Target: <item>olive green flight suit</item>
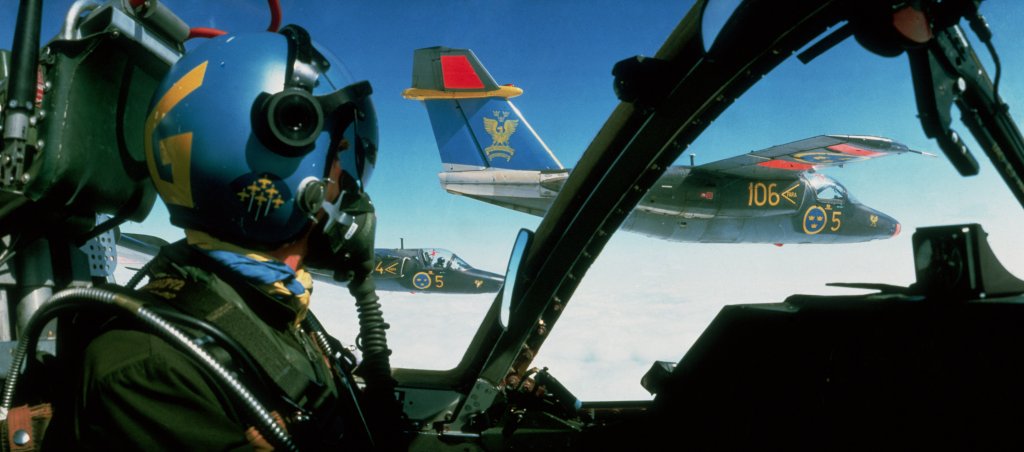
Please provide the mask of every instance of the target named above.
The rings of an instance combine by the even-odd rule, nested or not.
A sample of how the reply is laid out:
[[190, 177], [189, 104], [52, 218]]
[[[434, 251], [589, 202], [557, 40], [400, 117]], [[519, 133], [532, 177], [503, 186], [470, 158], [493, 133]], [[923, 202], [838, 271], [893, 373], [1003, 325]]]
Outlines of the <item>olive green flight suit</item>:
[[[99, 329], [98, 336], [91, 340], [70, 369], [70, 399], [54, 405], [54, 420], [44, 442], [44, 449], [60, 449], [70, 445], [79, 450], [254, 450], [245, 432], [251, 425], [242, 406], [234, 402], [228, 390], [205, 369], [167, 343], [122, 316], [98, 326], [95, 318], [76, 319], [83, 329]], [[233, 326], [222, 328], [229, 336], [248, 335], [248, 342], [237, 339], [248, 350], [248, 343], [259, 342], [263, 352], [252, 354], [276, 388], [259, 388], [258, 394], [275, 394], [260, 402], [286, 419], [298, 409], [282, 401], [281, 394], [287, 393], [295, 404], [311, 412], [330, 412], [336, 404], [337, 391], [332, 372], [323, 354], [313, 340], [295, 324], [296, 309], [252, 286], [237, 291], [225, 279], [238, 283], [238, 279], [218, 277], [225, 269], [216, 269], [216, 263], [181, 242], [163, 249], [150, 268], [150, 282], [141, 290], [164, 304], [217, 325], [222, 317], [236, 318]], [[293, 435], [304, 426], [288, 423], [288, 429]], [[270, 355], [277, 364], [267, 366], [260, 358]]]

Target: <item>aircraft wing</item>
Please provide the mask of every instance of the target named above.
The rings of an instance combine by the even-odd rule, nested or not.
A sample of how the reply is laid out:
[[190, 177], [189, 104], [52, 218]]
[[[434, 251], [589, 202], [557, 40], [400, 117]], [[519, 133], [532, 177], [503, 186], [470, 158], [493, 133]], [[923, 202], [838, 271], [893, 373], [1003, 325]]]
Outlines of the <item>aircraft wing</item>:
[[935, 156], [925, 152], [913, 150], [905, 145], [884, 137], [847, 135], [822, 135], [760, 150], [695, 167], [697, 171], [711, 172], [749, 178], [791, 178], [802, 172], [826, 167], [841, 166], [849, 163], [908, 152]]
[[159, 251], [160, 247], [168, 245], [167, 241], [161, 238], [144, 234], [130, 233], [122, 232], [118, 231], [116, 241], [118, 245], [131, 250], [148, 255], [151, 257], [155, 256]]
[[[153, 255], [128, 247], [118, 244], [116, 252], [116, 256], [117, 268], [122, 268], [130, 272], [138, 271], [140, 269], [153, 258]], [[126, 278], [130, 278], [130, 275], [116, 274], [115, 275], [119, 281], [122, 279], [127, 282]]]
[[347, 283], [336, 281], [333, 277], [333, 272], [329, 270], [311, 267], [307, 266], [306, 269], [310, 274], [314, 281], [341, 287], [347, 287]]

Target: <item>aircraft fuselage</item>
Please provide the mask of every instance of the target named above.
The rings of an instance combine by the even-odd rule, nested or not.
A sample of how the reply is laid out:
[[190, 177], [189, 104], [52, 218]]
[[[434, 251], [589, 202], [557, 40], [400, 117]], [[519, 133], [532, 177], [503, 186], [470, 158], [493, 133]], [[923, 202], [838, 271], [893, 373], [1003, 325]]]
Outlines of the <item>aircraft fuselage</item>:
[[375, 255], [374, 280], [379, 290], [420, 292], [459, 293], [493, 293], [499, 290], [503, 281], [502, 275], [471, 267], [451, 252], [440, 249], [377, 249]]
[[[672, 241], [707, 243], [852, 243], [892, 237], [900, 231], [898, 220], [858, 202], [834, 179], [819, 173], [799, 173], [788, 179], [752, 178], [706, 172], [687, 166], [675, 166], [669, 168], [625, 220], [621, 228], [640, 234]], [[449, 192], [536, 215], [543, 215], [568, 177], [569, 170], [539, 171], [484, 169], [445, 172], [440, 174], [442, 186]]]
[[624, 222], [623, 229], [672, 241], [711, 243], [845, 243], [887, 238], [899, 233], [899, 223], [891, 217], [857, 202], [848, 195], [844, 187], [826, 176], [815, 174], [800, 175], [798, 179], [760, 179], [708, 174], [689, 167], [677, 166], [668, 169]]

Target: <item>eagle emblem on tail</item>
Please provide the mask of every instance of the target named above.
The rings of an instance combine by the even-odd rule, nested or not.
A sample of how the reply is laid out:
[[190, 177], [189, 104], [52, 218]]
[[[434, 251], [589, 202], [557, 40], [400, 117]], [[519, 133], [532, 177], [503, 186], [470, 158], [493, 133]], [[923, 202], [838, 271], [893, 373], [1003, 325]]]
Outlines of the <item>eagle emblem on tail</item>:
[[516, 130], [518, 126], [519, 120], [513, 119], [507, 119], [511, 112], [493, 111], [493, 116], [498, 119], [487, 118], [483, 118], [484, 126], [485, 131], [492, 137], [492, 144], [484, 149], [489, 161], [493, 161], [496, 158], [503, 158], [509, 161], [516, 151], [508, 145], [509, 138]]

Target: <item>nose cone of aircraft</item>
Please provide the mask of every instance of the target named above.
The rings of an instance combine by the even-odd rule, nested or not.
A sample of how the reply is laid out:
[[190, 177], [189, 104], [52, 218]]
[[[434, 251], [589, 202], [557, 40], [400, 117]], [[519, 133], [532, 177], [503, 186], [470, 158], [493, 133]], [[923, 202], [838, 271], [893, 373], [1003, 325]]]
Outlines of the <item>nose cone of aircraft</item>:
[[475, 288], [474, 293], [495, 293], [500, 289], [503, 283], [504, 279], [502, 275], [477, 269], [473, 269], [472, 273], [473, 281]]
[[899, 221], [888, 215], [866, 206], [858, 205], [857, 219], [851, 218], [851, 226], [854, 230], [849, 232], [857, 235], [870, 237], [867, 239], [886, 239], [895, 237], [901, 232], [901, 225]]
[[830, 237], [834, 239], [831, 243], [854, 243], [867, 241], [888, 239], [897, 236], [901, 230], [901, 223], [894, 218], [875, 209], [859, 203], [849, 203], [844, 207], [824, 209], [825, 224], [820, 228], [829, 234], [823, 234], [826, 239]]

